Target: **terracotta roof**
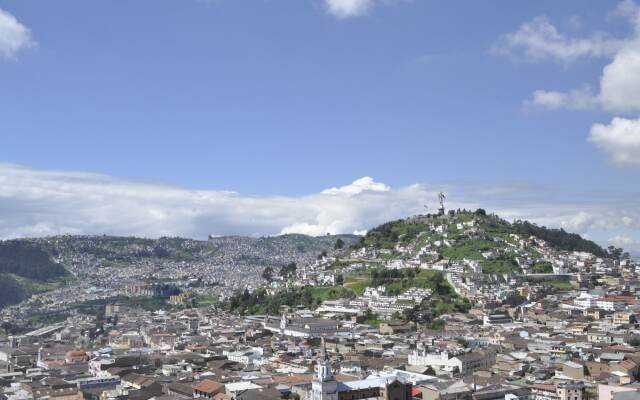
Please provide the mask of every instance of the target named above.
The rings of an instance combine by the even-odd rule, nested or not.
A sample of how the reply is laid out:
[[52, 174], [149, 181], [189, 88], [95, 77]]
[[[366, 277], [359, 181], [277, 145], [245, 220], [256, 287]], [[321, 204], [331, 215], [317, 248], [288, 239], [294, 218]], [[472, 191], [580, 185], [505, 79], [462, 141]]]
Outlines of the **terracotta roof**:
[[620, 362], [617, 364], [628, 370], [635, 368], [637, 365], [636, 363], [630, 360], [625, 360]]
[[529, 387], [533, 389], [537, 389], [555, 393], [556, 392], [556, 388], [554, 385], [550, 384], [533, 384], [529, 386]]
[[614, 345], [606, 348], [605, 351], [614, 352], [618, 352], [633, 353], [638, 352], [638, 349], [632, 347], [621, 345]]
[[195, 390], [206, 393], [212, 393], [218, 391], [219, 391], [225, 386], [221, 383], [210, 380], [206, 379], [193, 386], [194, 390]]
[[338, 381], [341, 382], [348, 382], [358, 380], [358, 378], [354, 377], [354, 376], [342, 374], [335, 374], [334, 378]]

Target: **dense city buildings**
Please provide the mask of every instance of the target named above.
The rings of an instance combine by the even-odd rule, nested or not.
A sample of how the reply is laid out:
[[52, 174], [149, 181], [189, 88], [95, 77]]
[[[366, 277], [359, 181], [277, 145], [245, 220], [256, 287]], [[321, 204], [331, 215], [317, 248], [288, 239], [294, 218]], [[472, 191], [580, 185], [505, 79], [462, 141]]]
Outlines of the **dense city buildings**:
[[637, 317], [640, 312], [640, 265], [616, 249], [585, 250], [592, 243], [584, 240], [566, 245], [548, 232], [525, 234], [520, 226], [483, 213], [462, 210], [431, 216], [415, 216], [378, 227], [362, 237], [290, 237], [271, 240], [268, 251], [256, 239], [214, 238], [208, 242], [84, 237], [60, 237], [27, 241], [30, 246], [41, 246], [70, 273], [21, 303], [4, 307], [0, 355], [2, 394], [8, 400], [49, 399], [183, 399], [422, 400], [617, 400], [640, 399], [640, 331]]

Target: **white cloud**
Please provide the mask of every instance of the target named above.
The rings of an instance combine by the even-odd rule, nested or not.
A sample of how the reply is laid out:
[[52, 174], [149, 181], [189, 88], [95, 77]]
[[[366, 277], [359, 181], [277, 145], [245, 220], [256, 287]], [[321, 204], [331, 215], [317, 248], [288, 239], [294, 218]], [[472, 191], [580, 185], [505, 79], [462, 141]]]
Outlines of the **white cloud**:
[[569, 218], [561, 220], [560, 225], [561, 227], [570, 232], [583, 232], [587, 231], [594, 223], [595, 216], [587, 212], [583, 211], [579, 211], [574, 215], [570, 215]]
[[640, 111], [640, 37], [625, 46], [616, 54], [612, 62], [603, 69], [600, 85], [601, 90], [600, 95], [600, 99], [605, 110], [613, 112], [627, 112]]
[[390, 190], [390, 187], [382, 183], [376, 182], [370, 177], [364, 177], [359, 179], [358, 179], [350, 184], [337, 188], [336, 187], [328, 189], [322, 191], [323, 194], [358, 194], [364, 191], [372, 191], [385, 192]]
[[374, 3], [374, 0], [325, 0], [325, 4], [328, 13], [338, 18], [347, 18], [361, 16], [366, 14], [370, 10]]
[[435, 197], [436, 192], [419, 185], [393, 189], [368, 177], [359, 179], [349, 185], [302, 197], [268, 196], [258, 197], [223, 191], [190, 190], [178, 187], [123, 180], [103, 175], [78, 172], [63, 172], [34, 170], [10, 164], [0, 164], [0, 237], [38, 236], [65, 233], [99, 233], [148, 236], [177, 235], [192, 237], [205, 237], [210, 234], [266, 235], [295, 232], [317, 235], [350, 232], [369, 228], [373, 225], [419, 211], [425, 197]]
[[569, 92], [552, 91], [538, 90], [534, 92], [531, 100], [526, 102], [525, 105], [544, 108], [552, 110], [564, 109], [587, 110], [597, 108], [599, 104], [598, 98], [594, 96], [591, 89], [587, 86], [573, 90]]
[[[616, 115], [640, 112], [640, 7], [632, 0], [623, 0], [610, 15], [626, 19], [633, 28], [633, 32], [628, 38], [616, 39], [604, 33], [597, 33], [587, 38], [569, 38], [562, 34], [545, 17], [539, 17], [522, 25], [518, 31], [503, 36], [496, 47], [503, 53], [511, 55], [521, 53], [530, 61], [553, 59], [568, 63], [580, 57], [606, 57], [612, 59], [602, 70], [599, 90], [595, 94], [588, 85], [567, 92], [551, 90], [536, 90], [530, 100], [525, 101], [525, 106], [529, 107], [533, 106], [552, 110], [565, 109], [584, 110], [601, 109]], [[613, 163], [620, 166], [640, 166], [640, 123], [636, 120], [615, 117], [610, 125], [594, 124], [590, 132], [589, 141], [605, 152]]]
[[618, 235], [608, 240], [610, 241], [609, 242], [619, 247], [625, 247], [631, 245], [635, 243], [635, 240], [629, 237], [620, 235]]
[[588, 85], [568, 92], [538, 90], [533, 93], [533, 100], [526, 103], [553, 110], [566, 109], [587, 110], [597, 108], [601, 108], [606, 111], [614, 113], [627, 113], [640, 111], [640, 37], [628, 41], [614, 54], [611, 62], [604, 67], [600, 79], [600, 91], [594, 94]]
[[591, 129], [590, 135], [588, 140], [593, 143], [599, 148], [606, 153], [609, 158], [613, 163], [624, 166], [640, 165], [640, 119], [630, 119], [615, 117], [609, 125], [599, 124], [594, 124]]
[[[379, 4], [388, 4], [400, 1], [410, 2], [414, 0], [318, 0], [318, 2], [325, 10], [327, 14], [339, 19], [345, 19], [367, 15], [373, 7]], [[223, 0], [196, 0], [197, 2], [209, 5], [221, 2]], [[264, 2], [269, 2], [269, 0], [264, 0]]]
[[632, 257], [640, 257], [640, 240], [629, 236], [623, 235], [616, 235], [608, 240], [607, 243], [617, 247], [622, 248], [630, 253]]
[[545, 17], [538, 17], [524, 24], [515, 32], [503, 35], [494, 48], [497, 53], [510, 55], [532, 61], [541, 61], [551, 59], [567, 64], [583, 57], [601, 57], [611, 59], [610, 63], [604, 67], [601, 75], [599, 92], [593, 93], [589, 85], [567, 92], [548, 90], [538, 90], [533, 93], [533, 99], [525, 103], [529, 105], [534, 105], [553, 110], [565, 108], [569, 109], [586, 110], [598, 107], [610, 112], [629, 112], [640, 111], [640, 9], [632, 0], [626, 0], [619, 4], [612, 15], [625, 18], [633, 27], [633, 34], [626, 38], [614, 38], [608, 34], [599, 32], [584, 38], [570, 38], [563, 34]]
[[10, 59], [14, 59], [19, 51], [35, 45], [30, 29], [22, 24], [11, 14], [1, 9], [0, 10], [0, 58]]
[[596, 33], [587, 38], [570, 38], [563, 34], [543, 15], [528, 22], [523, 23], [517, 31], [503, 35], [493, 49], [494, 53], [501, 54], [536, 62], [550, 59], [566, 63], [572, 62], [582, 57], [601, 57], [613, 55], [623, 45], [624, 41], [616, 39], [605, 33]]
[[42, 171], [0, 163], [0, 238], [65, 234], [106, 234], [157, 237], [165, 235], [204, 238], [211, 234], [269, 235], [281, 233], [302, 233], [316, 235], [331, 233], [362, 233], [378, 224], [424, 211], [424, 203], [436, 205], [438, 191], [448, 192], [447, 208], [485, 209], [497, 213], [508, 220], [526, 219], [551, 227], [558, 227], [599, 238], [604, 242], [612, 236], [636, 229], [640, 220], [640, 204], [634, 199], [610, 199], [601, 203], [555, 203], [544, 189], [521, 184], [505, 185], [487, 185], [480, 187], [411, 185], [395, 189], [368, 177], [359, 179], [348, 185], [304, 196], [250, 196], [226, 191], [194, 190], [173, 186], [125, 180], [103, 175], [79, 172]]

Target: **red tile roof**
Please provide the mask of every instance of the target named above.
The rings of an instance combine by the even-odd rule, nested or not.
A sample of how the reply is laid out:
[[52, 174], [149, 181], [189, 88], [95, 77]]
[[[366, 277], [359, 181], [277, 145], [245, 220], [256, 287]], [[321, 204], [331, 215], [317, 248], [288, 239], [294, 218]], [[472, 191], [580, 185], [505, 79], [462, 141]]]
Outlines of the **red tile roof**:
[[213, 393], [221, 390], [224, 386], [222, 383], [217, 382], [210, 380], [206, 379], [193, 386], [194, 390], [195, 390], [206, 393]]
[[550, 392], [556, 392], [556, 388], [554, 385], [550, 384], [531, 384], [529, 387], [533, 389], [537, 389]]

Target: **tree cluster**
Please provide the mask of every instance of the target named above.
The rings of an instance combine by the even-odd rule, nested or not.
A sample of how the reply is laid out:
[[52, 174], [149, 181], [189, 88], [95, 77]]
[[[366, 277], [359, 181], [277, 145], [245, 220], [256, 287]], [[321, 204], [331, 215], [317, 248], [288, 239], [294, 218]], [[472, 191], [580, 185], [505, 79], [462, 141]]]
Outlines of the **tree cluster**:
[[354, 293], [348, 289], [341, 286], [337, 286], [329, 288], [324, 288], [326, 291], [321, 297], [313, 286], [306, 286], [286, 289], [270, 295], [263, 289], [259, 289], [251, 293], [247, 290], [236, 293], [227, 300], [223, 305], [225, 309], [241, 315], [260, 314], [277, 314], [283, 305], [294, 307], [301, 306], [312, 309], [320, 305], [324, 300], [342, 298], [354, 296]]
[[516, 233], [525, 236], [535, 236], [546, 241], [554, 247], [562, 250], [573, 251], [580, 251], [589, 252], [600, 257], [612, 257], [605, 250], [594, 242], [583, 238], [577, 234], [567, 232], [563, 229], [552, 229], [541, 226], [525, 221], [518, 220], [514, 222], [512, 226]]
[[11, 276], [4, 274], [0, 274], [0, 309], [8, 305], [16, 304], [24, 300], [25, 296], [25, 292], [18, 282]]
[[47, 252], [33, 244], [22, 241], [9, 240], [9, 241], [0, 242], [0, 273], [11, 273], [22, 277], [40, 281], [46, 281], [66, 275], [68, 273], [62, 265], [53, 262]]
[[295, 262], [291, 262], [286, 265], [282, 267], [280, 271], [280, 275], [285, 278], [291, 277], [291, 276], [295, 275], [297, 268], [297, 266]]

